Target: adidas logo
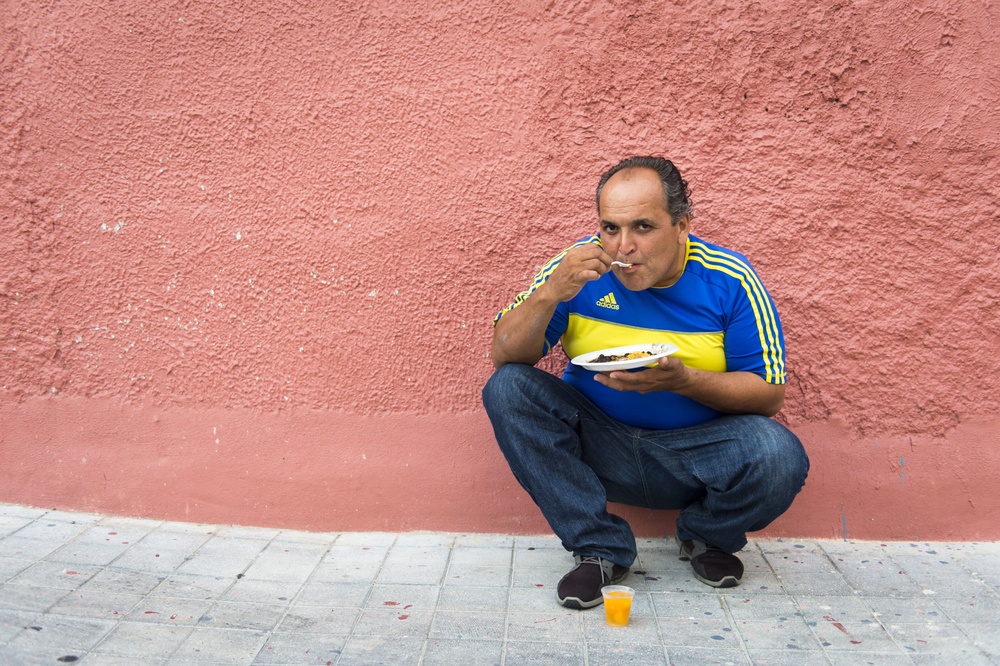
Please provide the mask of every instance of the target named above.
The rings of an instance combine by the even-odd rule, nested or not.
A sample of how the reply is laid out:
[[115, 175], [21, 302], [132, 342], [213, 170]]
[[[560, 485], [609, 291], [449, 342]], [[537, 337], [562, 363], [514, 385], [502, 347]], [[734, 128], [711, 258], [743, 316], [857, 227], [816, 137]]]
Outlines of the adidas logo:
[[598, 300], [596, 303], [597, 306], [614, 310], [618, 310], [619, 306], [617, 303], [613, 292], [609, 292], [608, 294]]

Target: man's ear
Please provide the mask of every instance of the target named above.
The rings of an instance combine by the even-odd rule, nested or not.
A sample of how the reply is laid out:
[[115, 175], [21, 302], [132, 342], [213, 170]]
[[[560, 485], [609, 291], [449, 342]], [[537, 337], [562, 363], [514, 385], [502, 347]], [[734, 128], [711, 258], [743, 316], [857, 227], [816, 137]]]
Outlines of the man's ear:
[[690, 232], [691, 220], [690, 215], [686, 214], [678, 221], [679, 241], [681, 243], [685, 243]]

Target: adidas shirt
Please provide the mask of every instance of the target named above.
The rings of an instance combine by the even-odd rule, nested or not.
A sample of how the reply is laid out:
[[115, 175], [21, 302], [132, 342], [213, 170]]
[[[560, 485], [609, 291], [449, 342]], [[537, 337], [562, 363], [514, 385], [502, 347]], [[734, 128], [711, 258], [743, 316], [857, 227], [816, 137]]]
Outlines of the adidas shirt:
[[[745, 256], [689, 235], [683, 275], [673, 286], [633, 292], [625, 288], [612, 271], [587, 284], [574, 298], [559, 305], [546, 331], [545, 355], [560, 341], [569, 358], [606, 348], [643, 343], [672, 343], [680, 349], [675, 355], [689, 367], [714, 371], [749, 371], [776, 385], [786, 383], [783, 333], [774, 303]], [[677, 394], [667, 392], [644, 394], [616, 391], [595, 382], [593, 372], [568, 363], [563, 379], [587, 396], [613, 418], [631, 426], [653, 429], [670, 429], [700, 424], [723, 414]], [[543, 267], [529, 287], [495, 318], [494, 322], [528, 298], [545, 281], [565, 255], [565, 250]], [[574, 244], [600, 243], [599, 234]]]

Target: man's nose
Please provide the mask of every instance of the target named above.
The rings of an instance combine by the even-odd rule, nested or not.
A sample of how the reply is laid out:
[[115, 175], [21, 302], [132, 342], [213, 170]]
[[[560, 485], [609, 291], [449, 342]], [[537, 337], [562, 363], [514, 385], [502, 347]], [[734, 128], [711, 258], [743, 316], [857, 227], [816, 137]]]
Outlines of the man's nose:
[[623, 229], [620, 234], [619, 251], [622, 255], [630, 255], [636, 248], [635, 243], [630, 232]]

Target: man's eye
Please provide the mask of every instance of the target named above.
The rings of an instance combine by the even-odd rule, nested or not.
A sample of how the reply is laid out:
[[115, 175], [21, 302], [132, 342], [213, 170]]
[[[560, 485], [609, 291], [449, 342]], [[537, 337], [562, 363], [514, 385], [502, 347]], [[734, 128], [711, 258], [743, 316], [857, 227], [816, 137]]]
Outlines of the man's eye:
[[608, 233], [613, 233], [617, 231], [619, 227], [612, 225], [605, 225], [602, 230], [603, 232]]

